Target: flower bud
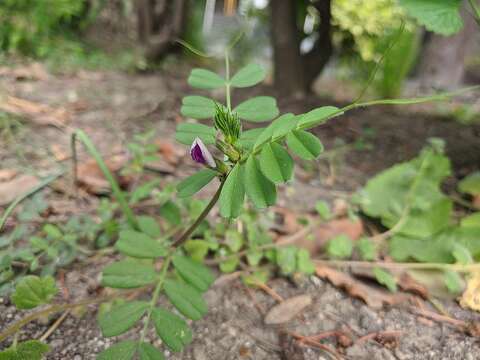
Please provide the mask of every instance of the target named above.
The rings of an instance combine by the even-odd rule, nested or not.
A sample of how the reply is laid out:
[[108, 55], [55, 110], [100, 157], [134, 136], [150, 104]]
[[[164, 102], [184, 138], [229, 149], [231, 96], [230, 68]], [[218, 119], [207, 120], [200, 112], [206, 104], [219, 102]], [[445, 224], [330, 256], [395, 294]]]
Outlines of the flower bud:
[[194, 161], [208, 166], [215, 169], [216, 165], [215, 160], [203, 142], [200, 138], [196, 137], [193, 142], [191, 146], [190, 153], [191, 156]]
[[240, 136], [241, 128], [241, 124], [239, 118], [237, 114], [232, 112], [223, 106], [216, 104], [216, 112], [214, 118], [214, 125], [216, 129], [221, 131], [224, 136], [226, 142], [230, 144], [235, 143]]

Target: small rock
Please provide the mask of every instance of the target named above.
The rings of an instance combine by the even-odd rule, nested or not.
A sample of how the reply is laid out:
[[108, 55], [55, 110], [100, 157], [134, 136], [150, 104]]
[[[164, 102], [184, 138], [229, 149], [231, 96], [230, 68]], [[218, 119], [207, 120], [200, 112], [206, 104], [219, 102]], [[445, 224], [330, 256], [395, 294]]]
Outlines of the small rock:
[[308, 306], [312, 303], [312, 298], [308, 295], [300, 295], [288, 299], [270, 309], [270, 310], [265, 317], [264, 322], [268, 325], [273, 325], [286, 323], [294, 318], [299, 314]]

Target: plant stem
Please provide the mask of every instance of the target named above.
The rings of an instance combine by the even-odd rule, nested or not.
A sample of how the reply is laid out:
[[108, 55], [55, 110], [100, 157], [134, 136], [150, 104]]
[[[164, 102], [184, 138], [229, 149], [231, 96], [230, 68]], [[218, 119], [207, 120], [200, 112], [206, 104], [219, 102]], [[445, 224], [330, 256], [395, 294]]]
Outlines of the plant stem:
[[143, 329], [142, 330], [139, 343], [145, 342], [144, 341], [148, 328], [151, 319], [151, 315], [157, 303], [159, 295], [164, 283], [166, 276], [171, 260], [171, 254], [166, 257], [162, 266], [161, 273], [158, 281], [153, 293], [152, 298], [150, 302], [150, 306], [148, 310]]
[[15, 334], [23, 327], [29, 323], [35, 320], [46, 316], [51, 314], [64, 311], [78, 307], [98, 303], [106, 302], [112, 300], [118, 296], [113, 295], [106, 297], [86, 300], [71, 304], [60, 304], [52, 305], [44, 309], [30, 314], [14, 323], [0, 333], [0, 343], [8, 337]]
[[226, 91], [226, 101], [228, 110], [231, 111], [231, 103], [230, 84], [230, 74], [229, 57], [229, 53], [227, 49], [225, 52], [225, 64], [226, 72], [225, 76], [226, 84], [225, 83]]
[[480, 6], [474, 1], [476, 0], [469, 0], [469, 2], [474, 12], [475, 18], [475, 19], [480, 26]]
[[175, 248], [179, 246], [185, 242], [202, 222], [203, 221], [219, 199], [221, 191], [225, 182], [225, 179], [222, 179], [219, 187], [213, 197], [205, 208], [199, 216], [191, 226], [172, 244], [172, 247]]
[[1, 231], [7, 219], [15, 208], [19, 204], [24, 200], [37, 192], [47, 186], [52, 182], [61, 176], [66, 172], [62, 171], [58, 173], [50, 176], [41, 181], [38, 185], [33, 188], [25, 193], [17, 197], [8, 207], [5, 211], [0, 219], [0, 231]]
[[98, 151], [89, 137], [81, 130], [75, 130], [71, 136], [72, 158], [72, 169], [75, 189], [76, 188], [77, 176], [77, 167], [76, 144], [77, 139], [82, 142], [89, 153], [94, 158], [103, 174], [110, 184], [114, 196], [118, 202], [130, 226], [138, 230], [138, 223], [135, 216], [128, 203], [118, 183], [115, 179]]
[[480, 263], [464, 265], [460, 264], [431, 263], [406, 263], [384, 262], [349, 261], [333, 260], [319, 260], [313, 259], [314, 262], [319, 265], [342, 267], [372, 268], [377, 267], [392, 269], [428, 270], [449, 270], [464, 273], [469, 273], [480, 270]]

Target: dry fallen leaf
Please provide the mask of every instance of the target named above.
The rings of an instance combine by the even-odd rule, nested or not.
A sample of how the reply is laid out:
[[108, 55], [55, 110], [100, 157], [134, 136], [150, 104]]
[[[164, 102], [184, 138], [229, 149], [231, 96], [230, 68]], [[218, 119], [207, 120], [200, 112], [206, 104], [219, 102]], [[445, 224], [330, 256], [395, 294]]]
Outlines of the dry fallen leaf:
[[326, 279], [331, 282], [334, 286], [345, 289], [348, 294], [354, 297], [359, 298], [365, 302], [369, 306], [373, 308], [380, 308], [384, 305], [392, 305], [404, 302], [412, 299], [412, 295], [401, 293], [391, 293], [381, 289], [369, 286], [350, 275], [319, 264], [316, 268], [316, 274], [321, 278]]
[[268, 325], [276, 325], [285, 323], [292, 320], [299, 314], [308, 306], [312, 303], [312, 298], [308, 295], [299, 295], [285, 300], [279, 304], [272, 307], [265, 317], [264, 322]]
[[[109, 183], [104, 176], [94, 159], [91, 159], [78, 166], [77, 180], [79, 185], [83, 186], [90, 194], [100, 195], [109, 193], [111, 189]], [[129, 159], [126, 155], [121, 154], [119, 155], [115, 155], [105, 160], [106, 165], [111, 172], [115, 173], [122, 169]]]
[[64, 108], [55, 108], [50, 106], [11, 96], [7, 96], [4, 98], [0, 99], [0, 110], [26, 118], [38, 125], [53, 125], [59, 127], [63, 127], [71, 119], [71, 113]]
[[0, 183], [0, 206], [6, 205], [13, 201], [16, 197], [28, 191], [34, 187], [39, 184], [39, 179], [34, 176], [30, 175], [20, 175], [9, 181]]
[[471, 309], [476, 311], [480, 311], [480, 272], [474, 272], [471, 276], [467, 281], [467, 285], [465, 290], [460, 300], [460, 304], [462, 307]]
[[10, 180], [16, 176], [18, 172], [16, 170], [12, 169], [0, 169], [0, 182], [4, 182]]

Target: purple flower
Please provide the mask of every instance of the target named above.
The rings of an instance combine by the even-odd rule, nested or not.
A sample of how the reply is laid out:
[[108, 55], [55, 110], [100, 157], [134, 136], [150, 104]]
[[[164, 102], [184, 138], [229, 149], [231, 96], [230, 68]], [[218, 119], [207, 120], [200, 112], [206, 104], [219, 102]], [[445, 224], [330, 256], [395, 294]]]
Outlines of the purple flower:
[[208, 166], [214, 168], [217, 166], [213, 157], [205, 145], [200, 138], [196, 137], [191, 145], [190, 154], [193, 160], [197, 162]]

